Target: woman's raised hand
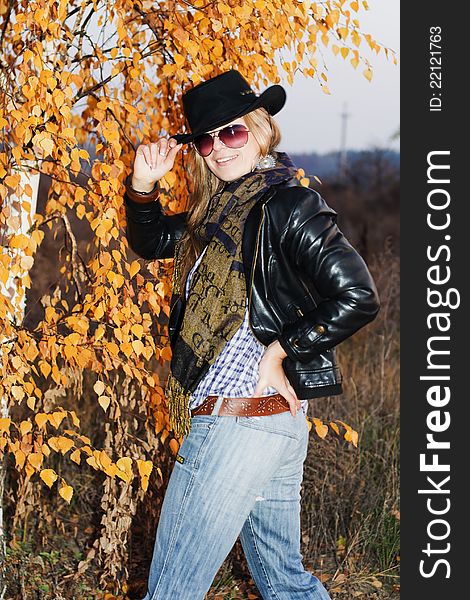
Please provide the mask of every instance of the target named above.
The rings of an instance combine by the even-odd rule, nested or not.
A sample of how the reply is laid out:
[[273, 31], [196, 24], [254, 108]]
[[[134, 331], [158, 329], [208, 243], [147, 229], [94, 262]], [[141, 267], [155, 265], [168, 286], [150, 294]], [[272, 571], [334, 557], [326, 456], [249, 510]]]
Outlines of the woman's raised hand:
[[175, 139], [160, 138], [157, 142], [139, 145], [136, 151], [134, 162], [132, 180], [132, 187], [138, 191], [148, 192], [152, 190], [156, 182], [172, 169], [176, 156], [183, 144], [177, 144]]

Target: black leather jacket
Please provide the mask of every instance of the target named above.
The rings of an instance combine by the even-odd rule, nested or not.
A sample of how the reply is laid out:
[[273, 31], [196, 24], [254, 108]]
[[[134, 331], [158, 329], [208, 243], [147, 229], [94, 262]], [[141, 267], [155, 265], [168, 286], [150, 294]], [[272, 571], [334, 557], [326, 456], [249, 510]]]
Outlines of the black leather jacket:
[[[306, 399], [342, 393], [341, 374], [335, 358], [334, 347], [374, 319], [379, 310], [379, 300], [374, 282], [364, 261], [347, 240], [336, 225], [336, 213], [315, 190], [298, 185], [296, 178], [279, 185], [272, 186], [252, 208], [246, 220], [242, 242], [242, 251], [249, 304], [249, 323], [256, 338], [266, 346], [278, 339], [288, 356], [283, 360], [283, 368], [299, 399]], [[130, 247], [144, 259], [172, 258], [176, 242], [184, 232], [186, 213], [165, 215], [158, 200], [147, 204], [133, 202], [126, 193], [127, 235]], [[169, 326], [170, 342], [172, 346], [180, 328], [184, 311], [185, 299], [175, 294], [172, 299]]]

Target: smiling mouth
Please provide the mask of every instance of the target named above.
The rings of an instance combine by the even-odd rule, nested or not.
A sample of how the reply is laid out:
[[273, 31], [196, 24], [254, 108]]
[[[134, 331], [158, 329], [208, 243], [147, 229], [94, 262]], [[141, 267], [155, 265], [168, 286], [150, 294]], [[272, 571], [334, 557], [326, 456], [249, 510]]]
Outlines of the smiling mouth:
[[218, 165], [222, 166], [231, 162], [238, 157], [236, 156], [238, 155], [233, 155], [231, 156], [222, 158], [215, 161]]

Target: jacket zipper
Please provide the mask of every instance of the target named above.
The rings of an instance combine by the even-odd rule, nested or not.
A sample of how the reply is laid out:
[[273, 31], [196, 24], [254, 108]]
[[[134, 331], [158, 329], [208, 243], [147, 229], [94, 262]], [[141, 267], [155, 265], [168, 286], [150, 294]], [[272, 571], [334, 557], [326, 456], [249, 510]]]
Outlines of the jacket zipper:
[[[253, 261], [252, 266], [252, 270], [250, 292], [248, 306], [248, 324], [252, 332], [256, 339], [257, 339], [251, 325], [250, 320], [250, 313], [253, 285], [255, 269], [258, 252], [259, 246], [259, 239], [262, 225], [264, 221], [265, 215], [265, 205], [263, 202], [262, 207], [262, 217], [258, 229], [255, 247], [255, 252]], [[301, 308], [297, 306], [295, 306], [296, 312], [299, 317], [305, 316]]]
[[248, 305], [248, 324], [255, 338], [257, 339], [251, 325], [250, 320], [250, 312], [252, 295], [254, 276], [257, 257], [258, 253], [259, 243], [260, 234], [262, 225], [264, 221], [265, 215], [265, 205], [263, 202], [262, 207], [262, 217], [258, 229], [256, 241], [254, 257], [252, 265], [252, 270], [250, 291]]

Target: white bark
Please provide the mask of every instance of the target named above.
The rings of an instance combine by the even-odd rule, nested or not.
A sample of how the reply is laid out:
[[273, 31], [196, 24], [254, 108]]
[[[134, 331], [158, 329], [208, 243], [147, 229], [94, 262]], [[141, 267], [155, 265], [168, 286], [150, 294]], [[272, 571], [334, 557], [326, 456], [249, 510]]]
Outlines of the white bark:
[[[14, 194], [9, 195], [6, 201], [10, 213], [6, 230], [0, 231], [0, 236], [7, 236], [13, 233], [22, 233], [26, 235], [33, 222], [33, 217], [36, 212], [40, 175], [37, 170], [32, 170], [32, 166], [36, 165], [35, 161], [24, 160], [17, 171], [21, 178], [20, 184], [23, 188], [28, 183], [32, 189], [32, 197], [26, 196], [19, 198]], [[20, 273], [14, 277], [10, 275], [5, 285], [0, 281], [0, 293], [5, 294], [13, 301], [14, 314], [7, 316], [17, 323], [21, 323], [24, 317], [26, 302], [26, 289]], [[3, 498], [5, 478], [3, 458], [0, 463], [0, 566], [4, 563], [2, 559], [6, 552], [6, 541], [4, 533], [3, 504]], [[43, 44], [44, 51], [43, 55], [44, 65], [54, 71], [54, 66], [59, 40], [45, 40]], [[9, 417], [9, 412], [7, 399], [3, 397], [0, 400], [0, 417]], [[4, 600], [5, 590], [3, 567], [0, 569], [0, 600]], [[0, 70], [0, 86], [7, 86], [7, 81], [5, 73]], [[30, 204], [29, 211], [22, 207], [21, 200], [27, 200]], [[22, 252], [19, 250], [14, 250], [2, 246], [2, 252]], [[0, 330], [0, 357], [2, 352], [2, 334]]]
[[[36, 211], [39, 186], [40, 174], [31, 170], [32, 165], [25, 162], [23, 167], [18, 173], [20, 177], [20, 184], [24, 190], [25, 185], [29, 184], [32, 189], [32, 197], [25, 195], [23, 199], [31, 203], [28, 211], [22, 205], [22, 199], [15, 194], [9, 195], [4, 204], [3, 211], [5, 215], [5, 208], [9, 213], [6, 227], [1, 230], [0, 237], [4, 240], [13, 234], [22, 234], [26, 235], [32, 224], [34, 215]], [[23, 277], [28, 274], [27, 270], [14, 276], [11, 273], [5, 284], [0, 280], [0, 293], [11, 301], [14, 308], [14, 313], [8, 314], [7, 318], [13, 322], [19, 324], [23, 321], [26, 305], [26, 290]], [[0, 467], [0, 563], [4, 564], [2, 558], [6, 555], [6, 539], [4, 534], [3, 499], [5, 476], [4, 462], [2, 459]], [[0, 416], [5, 418], [9, 416], [9, 409], [6, 397], [0, 397]], [[6, 245], [2, 244], [2, 252], [20, 257], [25, 252], [15, 249], [11, 249]], [[3, 600], [5, 593], [3, 570], [1, 572], [0, 600]], [[1, 344], [5, 338], [0, 333], [0, 356], [4, 347]]]

